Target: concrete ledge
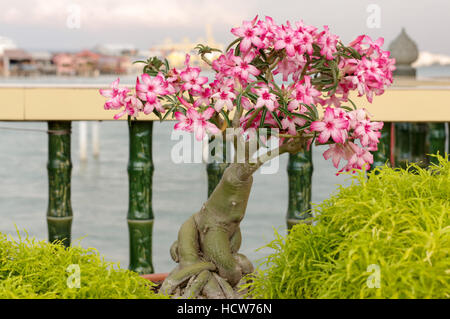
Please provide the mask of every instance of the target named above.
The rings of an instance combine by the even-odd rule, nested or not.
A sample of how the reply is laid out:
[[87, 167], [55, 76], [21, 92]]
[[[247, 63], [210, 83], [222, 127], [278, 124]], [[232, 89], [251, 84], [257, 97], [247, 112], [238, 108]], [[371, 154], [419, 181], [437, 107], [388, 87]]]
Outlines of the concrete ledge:
[[[21, 121], [76, 120], [112, 120], [117, 111], [113, 110], [106, 111], [103, 107], [105, 100], [98, 92], [99, 86], [69, 86], [65, 85], [59, 86], [16, 86], [9, 85], [0, 87], [0, 121]], [[397, 86], [390, 89], [380, 96], [375, 96], [372, 104], [368, 103], [365, 97], [359, 98], [355, 94], [351, 95], [358, 107], [365, 107], [371, 112], [375, 120], [399, 122], [445, 122], [450, 121], [450, 86], [439, 86], [434, 82], [434, 86], [425, 85], [419, 82], [420, 87], [405, 86], [401, 87]], [[157, 116], [152, 114], [147, 116], [141, 115], [138, 120], [158, 120]], [[122, 120], [127, 119], [123, 116]]]

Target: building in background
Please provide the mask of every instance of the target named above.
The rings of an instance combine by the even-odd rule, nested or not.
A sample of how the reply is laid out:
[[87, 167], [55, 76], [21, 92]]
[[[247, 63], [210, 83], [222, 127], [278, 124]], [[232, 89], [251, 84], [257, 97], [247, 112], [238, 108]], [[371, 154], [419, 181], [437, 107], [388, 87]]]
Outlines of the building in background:
[[56, 70], [56, 75], [63, 76], [71, 76], [76, 74], [75, 65], [74, 61], [75, 59], [74, 55], [70, 53], [58, 53], [53, 56], [52, 61], [55, 66]]
[[[13, 40], [6, 37], [0, 37], [0, 76], [38, 76], [45, 75], [95, 77], [104, 74], [111, 74], [120, 75], [141, 73], [143, 65], [134, 61], [144, 61], [151, 57], [155, 56], [162, 59], [166, 58], [172, 67], [183, 68], [187, 52], [191, 54], [190, 64], [196, 66], [203, 67], [207, 66], [196, 53], [195, 47], [199, 44], [203, 44], [213, 48], [223, 50], [225, 46], [214, 39], [210, 25], [206, 25], [206, 39], [200, 38], [195, 41], [185, 38], [180, 42], [175, 42], [169, 38], [165, 39], [163, 43], [154, 45], [149, 50], [140, 50], [132, 44], [99, 44], [90, 50], [85, 49], [78, 52], [28, 52], [18, 47]], [[219, 56], [218, 52], [205, 55], [208, 59], [213, 60]]]
[[55, 75], [56, 73], [56, 67], [53, 63], [52, 61], [53, 55], [49, 52], [39, 51], [41, 52], [31, 52], [30, 54], [32, 59], [32, 63], [36, 69], [37, 73], [40, 75]]
[[74, 55], [74, 61], [75, 71], [76, 75], [81, 76], [98, 76], [100, 73], [98, 67], [98, 62], [101, 56], [101, 55], [89, 50], [84, 50], [79, 52]]
[[[162, 44], [155, 45], [150, 49], [152, 50], [161, 52], [161, 55], [166, 58], [172, 66], [179, 68], [183, 66], [185, 59], [186, 53], [191, 54], [191, 64], [203, 67], [205, 66], [205, 64], [198, 55], [196, 55], [195, 47], [199, 44], [207, 45], [209, 47], [218, 49], [224, 51], [224, 45], [216, 41], [213, 36], [211, 25], [207, 24], [205, 27], [206, 31], [206, 40], [202, 38], [198, 38], [196, 41], [192, 42], [189, 38], [185, 37], [181, 42], [173, 42], [171, 38], [166, 38]], [[219, 56], [219, 52], [215, 52], [205, 56], [209, 59], [212, 60]]]
[[28, 76], [37, 74], [37, 69], [32, 63], [32, 56], [24, 50], [20, 49], [4, 49], [2, 56], [2, 74], [5, 76]]

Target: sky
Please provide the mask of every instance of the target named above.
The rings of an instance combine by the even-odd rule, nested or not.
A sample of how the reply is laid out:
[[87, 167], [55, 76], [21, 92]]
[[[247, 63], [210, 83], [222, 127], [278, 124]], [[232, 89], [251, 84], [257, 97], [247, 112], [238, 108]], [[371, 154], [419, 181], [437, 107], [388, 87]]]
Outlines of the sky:
[[228, 0], [224, 1], [214, 0], [16, 0], [0, 0], [0, 36], [10, 37], [20, 47], [28, 50], [73, 51], [91, 48], [98, 44], [131, 44], [138, 48], [147, 49], [169, 37], [178, 42], [187, 37], [194, 41], [201, 37], [205, 38], [205, 25], [210, 23], [215, 40], [224, 43], [230, 42], [234, 38], [229, 29], [240, 24], [244, 20], [250, 20], [257, 14], [261, 17], [268, 15], [274, 18], [276, 22], [283, 23], [287, 20], [294, 22], [302, 19], [305, 23], [319, 27], [326, 25], [345, 42], [353, 40], [357, 35], [367, 34], [373, 38], [385, 37], [385, 48], [399, 34], [402, 26], [419, 46], [419, 50], [450, 55], [450, 0], [316, 0]]

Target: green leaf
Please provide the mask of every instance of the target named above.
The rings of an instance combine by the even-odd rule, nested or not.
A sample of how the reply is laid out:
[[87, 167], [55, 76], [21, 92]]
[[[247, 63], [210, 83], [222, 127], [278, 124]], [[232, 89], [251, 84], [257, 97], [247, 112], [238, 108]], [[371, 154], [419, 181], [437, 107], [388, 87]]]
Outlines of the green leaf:
[[263, 108], [261, 117], [259, 127], [262, 127], [264, 124], [265, 119], [267, 111], [267, 108], [264, 106]]
[[311, 125], [311, 123], [308, 124], [303, 126], [296, 129], [297, 132], [299, 132], [309, 128]]
[[313, 122], [315, 120], [303, 114], [296, 113], [292, 113], [293, 116], [299, 117], [305, 119], [305, 120]]
[[350, 51], [351, 55], [355, 58], [361, 60], [362, 57], [354, 48], [350, 47], [346, 47], [347, 50]]
[[271, 113], [273, 117], [277, 123], [280, 129], [282, 129], [282, 124], [275, 111], [272, 111]]
[[240, 45], [236, 46], [236, 48], [234, 54], [236, 56], [240, 56], [240, 52], [241, 54], [240, 49]]
[[160, 112], [155, 109], [154, 108], [153, 113], [155, 113], [157, 115], [160, 120], [161, 122], [162, 120], [162, 116]]
[[357, 111], [357, 107], [353, 101], [349, 98], [348, 99], [348, 100], [352, 105], [355, 111], [356, 109]]
[[345, 106], [341, 105], [340, 108], [341, 108], [348, 111], [353, 111], [353, 109], [347, 106]]
[[228, 52], [231, 47], [242, 40], [243, 38], [241, 37], [239, 38], [238, 38], [231, 42], [226, 49], [225, 52]]
[[256, 79], [257, 79], [266, 83], [268, 83], [267, 79], [265, 79], [262, 75], [258, 75], [257, 77], [256, 75]]
[[248, 92], [246, 95], [246, 96], [250, 98], [250, 100], [254, 103], [257, 101], [258, 97], [256, 94]]
[[171, 107], [166, 113], [163, 117], [161, 121], [163, 121], [168, 117], [170, 113], [172, 113], [176, 110], [177, 106], [175, 105]]
[[165, 57], [164, 62], [164, 64], [166, 68], [166, 72], [168, 72], [170, 69], [169, 63], [167, 59]]
[[279, 110], [284, 113], [284, 114], [288, 116], [292, 116], [292, 113], [287, 110], [287, 109], [283, 107], [279, 107], [278, 110]]
[[223, 111], [225, 110], [223, 108], [220, 113], [223, 115], [227, 123], [228, 128], [229, 127], [232, 127], [232, 125], [227, 113], [228, 112]]
[[302, 105], [306, 107], [310, 112], [310, 113], [314, 119], [315, 120], [319, 118], [318, 112], [316, 107], [313, 104], [313, 107], [312, 107], [305, 103], [299, 103]]
[[257, 137], [260, 145], [261, 145], [266, 148], [269, 148], [267, 144], [263, 142], [263, 140], [261, 139], [259, 130], [256, 130]]

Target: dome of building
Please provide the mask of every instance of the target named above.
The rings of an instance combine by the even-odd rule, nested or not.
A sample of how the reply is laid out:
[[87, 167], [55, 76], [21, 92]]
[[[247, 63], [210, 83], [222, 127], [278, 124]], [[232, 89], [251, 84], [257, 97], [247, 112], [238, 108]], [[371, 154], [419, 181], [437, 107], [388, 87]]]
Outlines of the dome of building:
[[401, 33], [393, 41], [390, 45], [389, 48], [392, 57], [396, 59], [396, 64], [405, 65], [410, 65], [418, 59], [419, 53], [418, 48], [416, 44], [407, 34], [403, 27]]

